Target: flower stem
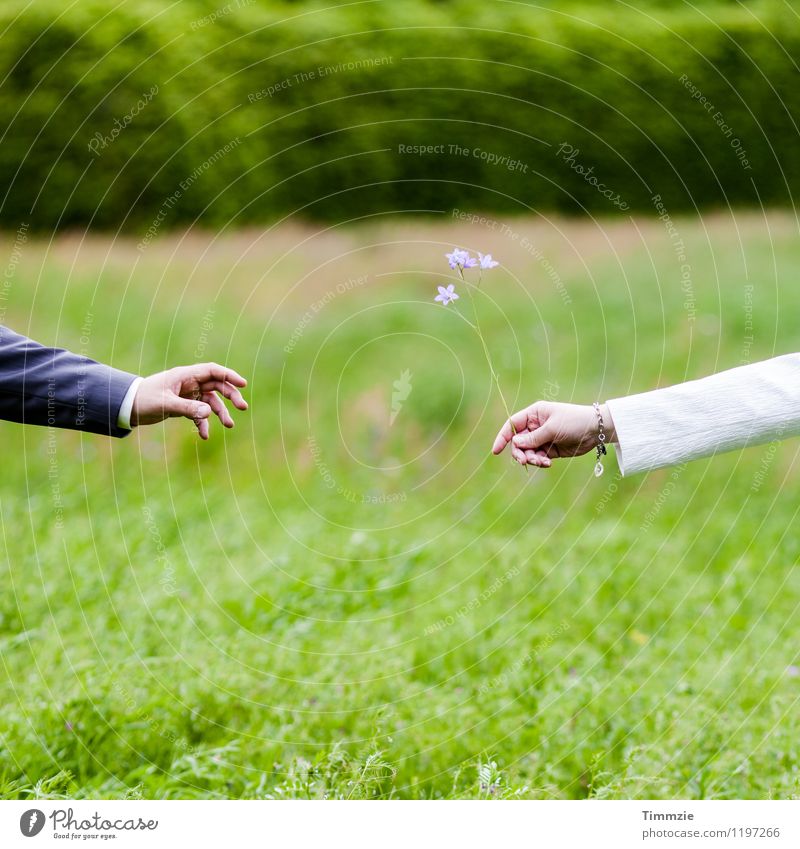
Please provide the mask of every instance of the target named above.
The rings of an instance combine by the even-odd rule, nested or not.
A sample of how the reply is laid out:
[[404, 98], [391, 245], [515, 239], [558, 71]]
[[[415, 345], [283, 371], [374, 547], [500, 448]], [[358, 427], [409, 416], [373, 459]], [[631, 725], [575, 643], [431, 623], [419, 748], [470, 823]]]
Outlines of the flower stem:
[[[468, 321], [475, 330], [481, 342], [487, 363], [495, 385], [506, 413], [507, 419], [511, 426], [513, 435], [517, 433], [512, 420], [510, 411], [499, 383], [499, 379], [494, 368], [490, 352], [484, 338], [481, 328], [474, 300], [471, 292], [472, 284], [469, 283], [464, 276], [462, 267], [459, 264], [458, 269], [459, 276], [466, 286], [475, 321], [474, 324]], [[475, 288], [479, 288], [482, 276], [479, 271], [478, 282]], [[526, 471], [529, 471], [526, 463]]]
[[459, 317], [474, 330], [479, 333], [478, 327], [464, 315], [458, 308], [459, 307], [454, 307], [454, 310]]

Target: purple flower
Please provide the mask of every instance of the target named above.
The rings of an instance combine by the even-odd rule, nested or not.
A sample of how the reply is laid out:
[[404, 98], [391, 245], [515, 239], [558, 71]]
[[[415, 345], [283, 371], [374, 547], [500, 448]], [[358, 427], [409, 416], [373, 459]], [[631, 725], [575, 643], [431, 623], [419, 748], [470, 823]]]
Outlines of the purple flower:
[[499, 265], [499, 262], [493, 260], [491, 254], [482, 255], [479, 251], [478, 255], [481, 269], [490, 269], [495, 267]]
[[476, 266], [478, 264], [478, 260], [470, 256], [468, 251], [456, 248], [454, 248], [452, 252], [445, 255], [449, 262], [450, 268], [455, 269], [461, 267], [462, 269]]
[[787, 667], [786, 672], [790, 677], [800, 677], [800, 667], [796, 665], [792, 664]]
[[454, 285], [450, 284], [446, 288], [439, 285], [438, 290], [439, 293], [434, 300], [441, 303], [446, 306], [451, 302], [459, 299], [459, 295], [455, 292]]

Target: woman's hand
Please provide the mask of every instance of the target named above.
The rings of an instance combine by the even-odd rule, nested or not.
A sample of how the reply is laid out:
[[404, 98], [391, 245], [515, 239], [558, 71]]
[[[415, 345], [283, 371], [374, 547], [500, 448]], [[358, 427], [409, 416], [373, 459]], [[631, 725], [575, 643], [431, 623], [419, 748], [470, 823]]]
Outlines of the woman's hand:
[[[522, 465], [530, 464], [542, 467], [551, 467], [553, 458], [572, 457], [582, 455], [594, 449], [598, 443], [599, 423], [593, 406], [544, 401], [540, 401], [514, 414], [505, 424], [496, 438], [492, 449], [494, 454], [500, 454], [510, 442], [512, 457]], [[615, 429], [607, 405], [600, 405], [607, 442], [616, 441]]]

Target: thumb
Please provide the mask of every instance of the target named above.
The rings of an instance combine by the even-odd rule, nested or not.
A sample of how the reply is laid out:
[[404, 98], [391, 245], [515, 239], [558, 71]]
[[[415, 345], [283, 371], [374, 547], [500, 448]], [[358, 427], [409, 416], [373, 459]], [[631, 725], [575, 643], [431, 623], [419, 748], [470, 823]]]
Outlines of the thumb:
[[209, 417], [211, 413], [211, 408], [207, 403], [200, 401], [181, 398], [179, 395], [172, 395], [167, 397], [165, 404], [165, 411], [171, 416], [184, 416], [193, 420], [200, 419], [205, 419]]
[[552, 441], [555, 435], [555, 429], [548, 421], [538, 428], [531, 432], [518, 434], [513, 437], [513, 445], [522, 449], [537, 449], [546, 444]]

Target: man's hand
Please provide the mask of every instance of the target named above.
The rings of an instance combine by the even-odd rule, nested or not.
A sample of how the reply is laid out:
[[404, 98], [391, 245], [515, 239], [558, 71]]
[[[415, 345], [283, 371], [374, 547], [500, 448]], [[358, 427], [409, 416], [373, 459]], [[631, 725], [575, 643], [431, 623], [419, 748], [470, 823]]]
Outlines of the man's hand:
[[[593, 406], [540, 401], [516, 413], [505, 424], [496, 438], [492, 449], [494, 454], [500, 454], [510, 442], [512, 457], [522, 465], [530, 464], [542, 467], [550, 467], [554, 458], [572, 457], [584, 454], [594, 449], [598, 443], [598, 420]], [[616, 433], [607, 405], [602, 405], [601, 409], [607, 441], [616, 441]]]
[[202, 439], [209, 439], [209, 417], [215, 413], [225, 427], [233, 428], [234, 422], [221, 398], [228, 398], [238, 410], [246, 410], [248, 406], [238, 389], [246, 386], [247, 380], [235, 372], [214, 362], [173, 368], [147, 377], [139, 385], [134, 401], [130, 420], [133, 426], [154, 424], [170, 417], [186, 417], [194, 422]]

